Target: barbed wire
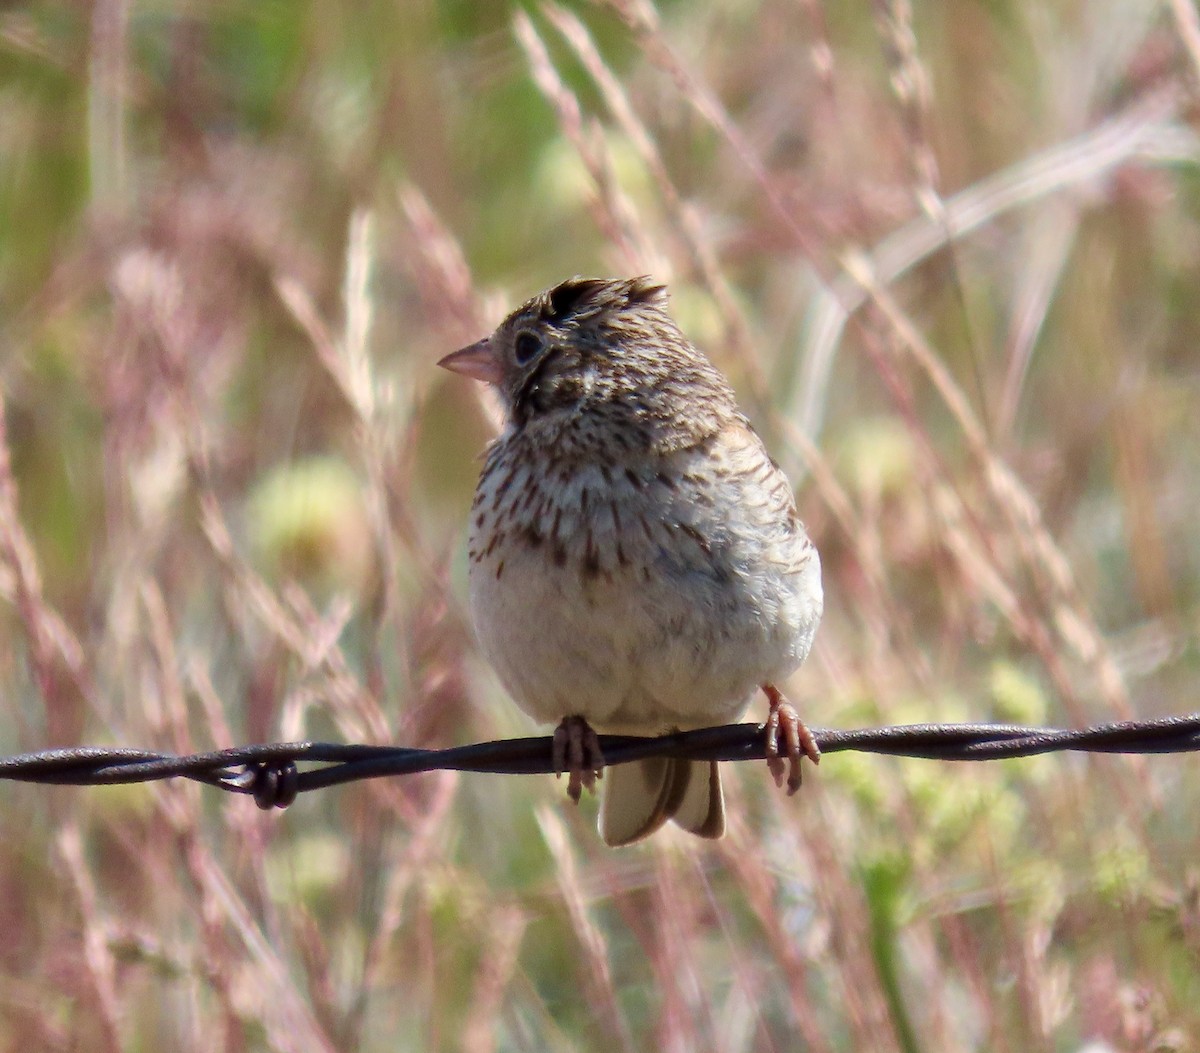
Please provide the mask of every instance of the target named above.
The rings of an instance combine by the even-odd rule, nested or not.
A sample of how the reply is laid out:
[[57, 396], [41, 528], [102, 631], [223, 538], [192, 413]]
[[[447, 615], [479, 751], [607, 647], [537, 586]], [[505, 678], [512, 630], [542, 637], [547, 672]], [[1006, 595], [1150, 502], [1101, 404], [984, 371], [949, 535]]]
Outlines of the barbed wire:
[[[541, 774], [554, 772], [551, 736], [505, 739], [443, 749], [427, 749], [304, 741], [255, 745], [183, 756], [131, 748], [73, 747], [0, 758], [0, 780], [63, 785], [115, 785], [184, 777], [230, 792], [253, 796], [260, 809], [284, 808], [301, 793], [361, 780], [440, 770], [501, 774]], [[810, 728], [823, 754], [851, 751], [944, 761], [982, 761], [1066, 751], [1133, 754], [1160, 754], [1200, 751], [1200, 713], [1154, 720], [1108, 723], [1078, 730], [993, 724], [919, 724], [847, 730]], [[651, 757], [728, 761], [763, 760], [766, 756], [766, 738], [759, 724], [734, 724], [654, 737], [598, 736], [606, 767]]]

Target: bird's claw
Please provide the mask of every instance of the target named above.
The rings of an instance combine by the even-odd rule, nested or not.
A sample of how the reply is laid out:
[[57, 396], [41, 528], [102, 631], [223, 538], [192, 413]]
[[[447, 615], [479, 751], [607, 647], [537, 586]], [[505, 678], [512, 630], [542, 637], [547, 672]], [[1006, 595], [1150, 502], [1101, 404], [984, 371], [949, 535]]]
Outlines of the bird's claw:
[[763, 685], [770, 705], [768, 718], [762, 727], [766, 734], [766, 748], [768, 768], [777, 786], [782, 788], [786, 779], [787, 792], [790, 797], [800, 788], [802, 780], [801, 758], [806, 756], [816, 765], [820, 759], [820, 750], [815, 739], [794, 708], [773, 685]]
[[596, 733], [582, 716], [568, 716], [563, 719], [554, 731], [552, 757], [556, 777], [560, 777], [565, 771], [568, 775], [567, 795], [578, 804], [583, 787], [594, 791], [596, 779], [601, 778], [604, 759]]

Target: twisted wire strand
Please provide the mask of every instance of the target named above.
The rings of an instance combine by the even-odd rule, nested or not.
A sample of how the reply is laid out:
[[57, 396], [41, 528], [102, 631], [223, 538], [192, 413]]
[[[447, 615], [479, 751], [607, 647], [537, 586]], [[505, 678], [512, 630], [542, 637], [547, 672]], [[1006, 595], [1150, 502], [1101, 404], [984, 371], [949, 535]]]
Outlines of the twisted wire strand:
[[[261, 808], [284, 808], [304, 792], [366, 779], [403, 775], [440, 769], [499, 774], [537, 774], [554, 772], [551, 737], [527, 737], [432, 749], [310, 742], [260, 744], [192, 755], [177, 755], [131, 748], [81, 747], [54, 749], [0, 759], [0, 780], [66, 785], [114, 785], [184, 777], [230, 792], [252, 795]], [[823, 754], [852, 751], [943, 761], [983, 761], [1065, 751], [1137, 754], [1181, 753], [1200, 750], [1200, 713], [1152, 720], [1109, 723], [1076, 730], [992, 724], [922, 724], [846, 730], [810, 728]], [[606, 767], [649, 757], [729, 761], [763, 760], [766, 756], [766, 738], [760, 725], [742, 723], [651, 737], [599, 736]], [[300, 771], [299, 764], [316, 765]]]

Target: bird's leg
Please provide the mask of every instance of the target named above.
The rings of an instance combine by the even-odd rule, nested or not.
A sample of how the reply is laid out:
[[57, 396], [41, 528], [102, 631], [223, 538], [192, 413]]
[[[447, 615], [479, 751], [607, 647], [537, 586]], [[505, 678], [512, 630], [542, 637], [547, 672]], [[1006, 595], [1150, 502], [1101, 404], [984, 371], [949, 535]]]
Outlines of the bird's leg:
[[593, 791], [596, 779], [602, 777], [603, 756], [596, 733], [582, 716], [566, 716], [554, 731], [552, 756], [556, 777], [560, 777], [565, 770], [569, 777], [567, 791], [570, 798], [578, 804], [583, 786]]
[[[801, 785], [801, 755], [807, 756], [815, 765], [820, 759], [820, 750], [814, 738], [791, 704], [773, 684], [761, 685], [770, 705], [769, 715], [763, 727], [766, 733], [766, 746], [768, 767], [778, 787], [783, 786], [785, 767], [787, 771], [787, 792], [789, 796], [795, 793]], [[780, 742], [781, 732], [787, 761], [781, 756]]]

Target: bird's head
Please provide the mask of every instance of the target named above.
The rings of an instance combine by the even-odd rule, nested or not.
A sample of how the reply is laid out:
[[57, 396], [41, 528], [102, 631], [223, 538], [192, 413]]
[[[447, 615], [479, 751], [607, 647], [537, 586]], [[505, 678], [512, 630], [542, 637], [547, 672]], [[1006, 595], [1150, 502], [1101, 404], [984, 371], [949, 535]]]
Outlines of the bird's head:
[[728, 385], [707, 359], [688, 342], [666, 311], [666, 288], [649, 278], [601, 279], [575, 277], [537, 295], [509, 315], [490, 336], [443, 358], [438, 365], [493, 385], [500, 393], [510, 425], [558, 442], [570, 431], [578, 443], [580, 428], [600, 427], [618, 443], [650, 447], [665, 438], [664, 430], [679, 430], [679, 423], [715, 406], [732, 409], [733, 397]]

